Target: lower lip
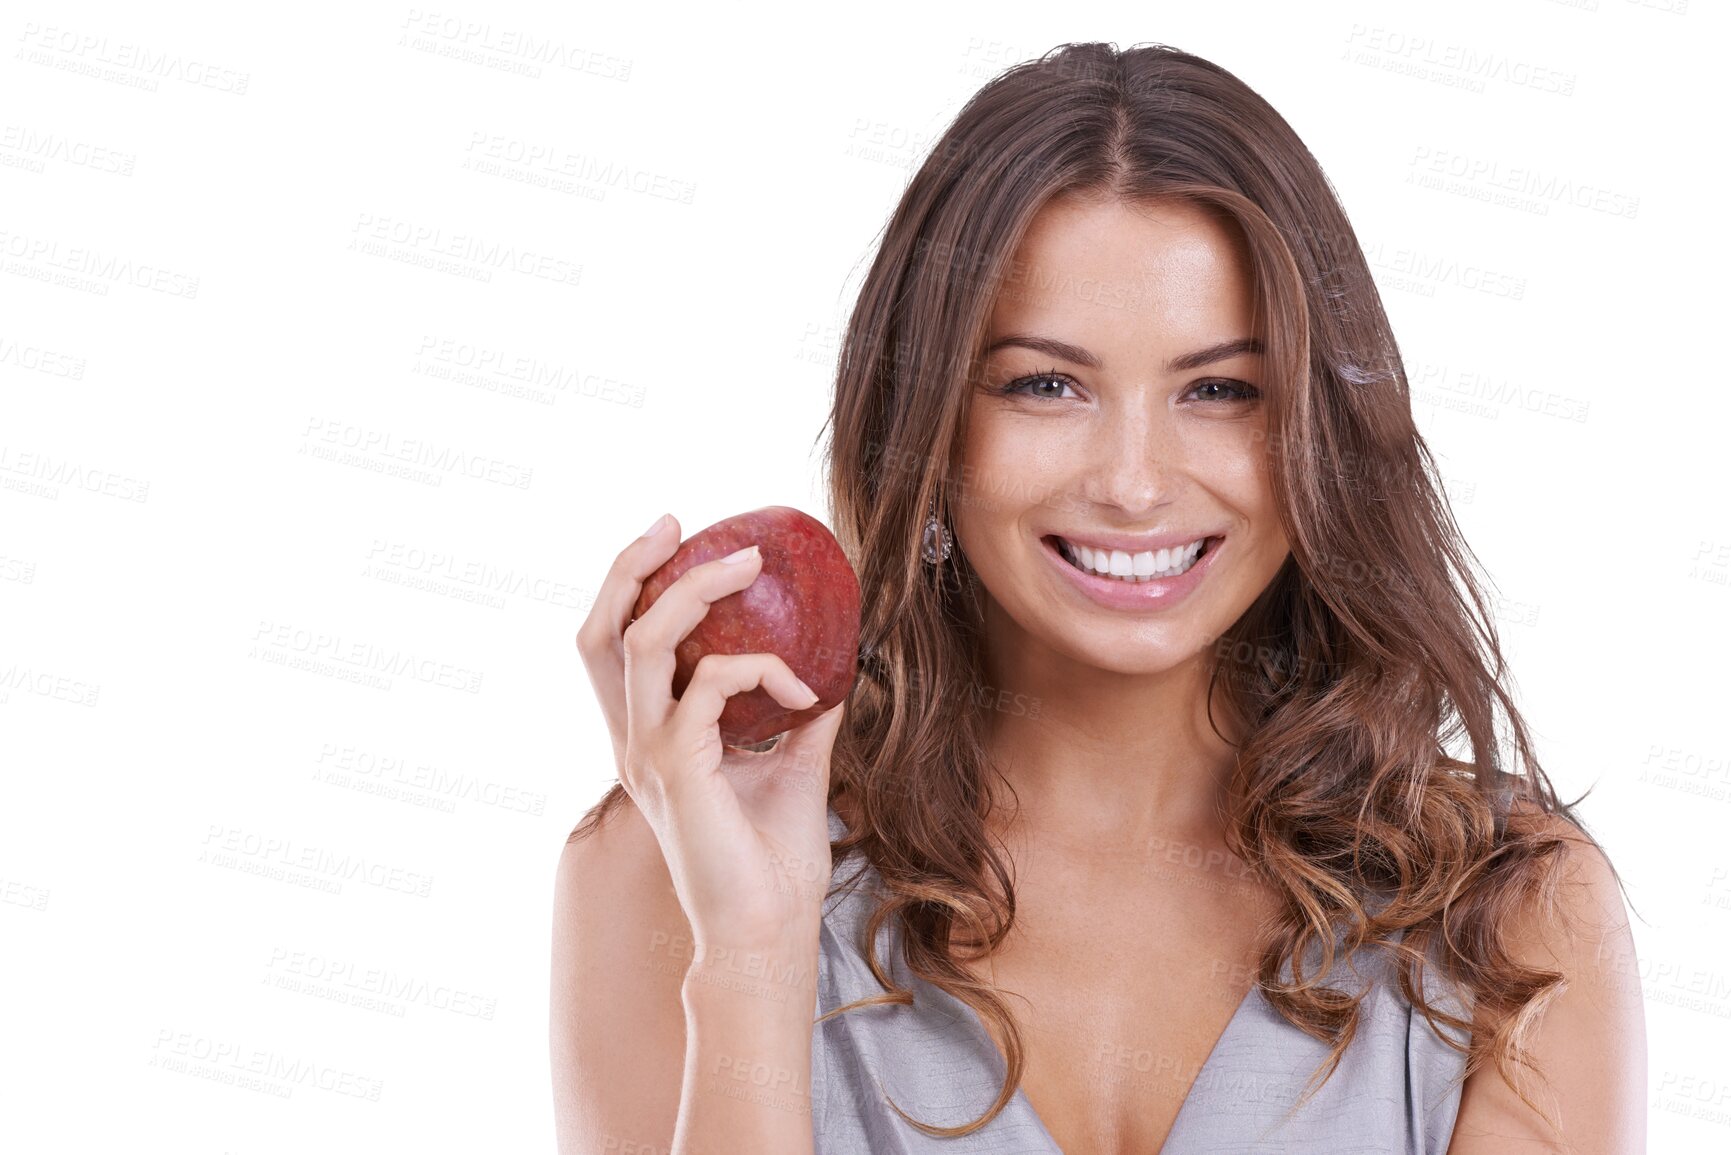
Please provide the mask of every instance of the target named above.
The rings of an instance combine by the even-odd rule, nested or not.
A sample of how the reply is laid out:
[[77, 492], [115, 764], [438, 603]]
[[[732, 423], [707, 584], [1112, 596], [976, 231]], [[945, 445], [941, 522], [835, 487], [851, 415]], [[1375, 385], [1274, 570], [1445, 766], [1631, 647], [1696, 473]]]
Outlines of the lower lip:
[[1096, 603], [1108, 608], [1124, 610], [1156, 610], [1168, 608], [1184, 599], [1199, 585], [1224, 543], [1224, 538], [1214, 538], [1197, 561], [1188, 570], [1177, 576], [1136, 582], [1100, 577], [1077, 567], [1064, 558], [1054, 538], [1041, 538], [1041, 547], [1075, 588]]

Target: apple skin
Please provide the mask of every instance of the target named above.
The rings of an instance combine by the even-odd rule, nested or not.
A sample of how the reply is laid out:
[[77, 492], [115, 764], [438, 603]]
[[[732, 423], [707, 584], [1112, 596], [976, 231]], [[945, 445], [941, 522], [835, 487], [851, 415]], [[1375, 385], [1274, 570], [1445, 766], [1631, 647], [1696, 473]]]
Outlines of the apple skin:
[[729, 697], [718, 722], [723, 743], [737, 747], [760, 743], [814, 718], [846, 699], [857, 676], [861, 586], [839, 543], [823, 523], [791, 506], [771, 506], [723, 519], [683, 541], [672, 557], [644, 581], [632, 618], [640, 618], [672, 583], [691, 568], [756, 544], [761, 548], [762, 566], [749, 587], [711, 603], [704, 618], [675, 648], [674, 698], [681, 698], [704, 654], [772, 653], [780, 657], [820, 698], [808, 708], [793, 711], [760, 686]]

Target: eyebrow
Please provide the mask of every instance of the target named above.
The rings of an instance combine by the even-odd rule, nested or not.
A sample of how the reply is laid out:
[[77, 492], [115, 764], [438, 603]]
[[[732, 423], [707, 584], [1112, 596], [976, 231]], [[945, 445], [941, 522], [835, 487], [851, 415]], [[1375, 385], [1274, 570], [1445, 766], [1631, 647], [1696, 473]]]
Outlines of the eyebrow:
[[[989, 357], [1005, 347], [1019, 347], [1046, 354], [1094, 369], [1101, 368], [1101, 360], [1087, 349], [1053, 338], [1035, 335], [1011, 334], [992, 343], [986, 350], [984, 356]], [[1226, 340], [1175, 358], [1168, 362], [1165, 368], [1167, 372], [1182, 372], [1240, 355], [1264, 353], [1262, 341], [1253, 337]]]

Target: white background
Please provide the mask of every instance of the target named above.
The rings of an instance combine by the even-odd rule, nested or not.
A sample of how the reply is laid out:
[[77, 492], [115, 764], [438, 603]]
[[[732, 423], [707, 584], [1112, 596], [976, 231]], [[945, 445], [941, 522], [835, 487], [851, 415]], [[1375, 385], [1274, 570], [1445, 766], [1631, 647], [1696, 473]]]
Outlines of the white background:
[[1653, 1151], [1724, 1150], [1731, 1141], [1731, 962], [1726, 640], [1731, 554], [1724, 462], [1722, 87], [1723, 10], [1697, 1], [992, 5], [876, 4], [833, 11], [726, 3], [636, 6], [470, 2], [450, 9], [350, 2], [274, 7], [33, 3], [7, 7], [0, 72], [0, 1147], [23, 1151], [551, 1150], [547, 1007], [550, 884], [564, 835], [612, 779], [611, 749], [572, 640], [613, 555], [665, 510], [690, 533], [768, 503], [797, 505], [828, 521], [817, 464], [838, 332], [879, 230], [918, 161], [971, 92], [1005, 67], [1068, 40], [1164, 41], [1220, 62], [1273, 102], [1323, 163], [1370, 253], [1458, 519], [1497, 586], [1501, 632], [1544, 762], [1566, 799], [1595, 787], [1583, 810], [1630, 884], [1648, 1013]]

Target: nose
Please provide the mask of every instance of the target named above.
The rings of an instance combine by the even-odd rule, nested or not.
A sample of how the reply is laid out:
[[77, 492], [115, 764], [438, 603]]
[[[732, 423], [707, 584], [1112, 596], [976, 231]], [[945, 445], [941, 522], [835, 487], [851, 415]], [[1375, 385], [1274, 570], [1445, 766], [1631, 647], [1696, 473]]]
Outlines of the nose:
[[1183, 470], [1183, 450], [1169, 414], [1157, 401], [1104, 415], [1085, 448], [1088, 460], [1083, 492], [1094, 513], [1112, 512], [1123, 523], [1147, 524], [1155, 512], [1174, 500]]

